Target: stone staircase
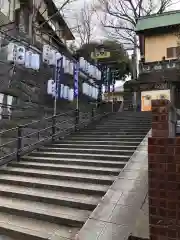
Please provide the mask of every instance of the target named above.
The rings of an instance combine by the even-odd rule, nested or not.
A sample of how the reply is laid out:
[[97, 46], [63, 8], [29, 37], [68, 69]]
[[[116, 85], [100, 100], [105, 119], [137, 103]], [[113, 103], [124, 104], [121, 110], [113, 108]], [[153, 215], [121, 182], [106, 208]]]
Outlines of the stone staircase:
[[0, 239], [6, 239], [7, 235], [10, 239], [27, 240], [63, 240], [74, 239], [75, 235], [79, 231], [117, 176], [127, 163], [134, 151], [151, 127], [150, 113], [141, 112], [137, 113], [133, 112], [123, 112], [112, 115], [107, 118], [102, 119], [100, 123], [70, 135], [68, 137], [42, 147], [28, 155], [23, 157], [20, 162], [12, 162], [6, 166], [0, 168]]

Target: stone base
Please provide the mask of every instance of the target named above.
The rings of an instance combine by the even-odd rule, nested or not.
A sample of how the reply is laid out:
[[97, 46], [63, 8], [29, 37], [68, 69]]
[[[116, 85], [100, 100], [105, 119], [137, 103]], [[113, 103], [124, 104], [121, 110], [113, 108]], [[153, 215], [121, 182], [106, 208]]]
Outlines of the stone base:
[[131, 236], [127, 239], [130, 240], [150, 240], [146, 238], [147, 239], [143, 238], [142, 238]]

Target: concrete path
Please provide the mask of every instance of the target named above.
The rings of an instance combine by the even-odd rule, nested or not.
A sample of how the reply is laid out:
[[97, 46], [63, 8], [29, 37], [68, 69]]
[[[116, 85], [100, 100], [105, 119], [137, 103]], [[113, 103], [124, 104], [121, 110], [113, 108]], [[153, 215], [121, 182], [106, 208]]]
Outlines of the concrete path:
[[100, 203], [94, 211], [90, 216], [88, 220], [80, 231], [76, 236], [76, 240], [127, 240], [130, 235], [134, 233], [141, 234], [144, 236], [148, 236], [147, 228], [147, 221], [145, 223], [141, 228], [138, 228], [141, 223], [147, 216], [143, 216], [142, 211], [144, 212], [144, 208], [147, 208], [147, 204], [146, 199], [148, 188], [148, 184], [147, 180], [148, 174], [148, 163], [147, 144], [148, 138], [151, 134], [151, 131], [150, 131], [134, 153], [130, 160], [124, 169], [119, 175], [117, 179], [109, 189], [104, 197]]

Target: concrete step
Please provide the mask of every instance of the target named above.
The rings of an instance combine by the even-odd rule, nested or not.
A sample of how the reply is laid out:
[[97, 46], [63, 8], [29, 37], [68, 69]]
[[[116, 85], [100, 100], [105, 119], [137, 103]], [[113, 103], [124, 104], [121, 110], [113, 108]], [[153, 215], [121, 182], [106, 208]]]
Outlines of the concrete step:
[[148, 131], [149, 130], [133, 130], [135, 131], [128, 130], [130, 131], [123, 129], [125, 130], [121, 130], [115, 131], [114, 132], [109, 130], [108, 132], [100, 132], [102, 133], [96, 132], [82, 132], [80, 135], [79, 133], [74, 136], [78, 136], [76, 137], [81, 136], [87, 136], [87, 139], [89, 136], [102, 137], [100, 136], [107, 137], [111, 136], [114, 137], [120, 137], [124, 135], [134, 135], [132, 136], [137, 135], [143, 134], [146, 135]]
[[87, 129], [87, 130], [85, 129], [84, 131], [92, 130], [93, 131], [99, 130], [103, 131], [107, 131], [116, 129], [118, 131], [124, 129], [128, 130], [129, 131], [135, 129], [142, 130], [140, 129], [145, 130], [152, 128], [151, 127], [151, 125], [145, 126], [141, 126], [141, 127], [137, 125], [133, 124], [133, 125], [127, 123], [126, 125], [119, 124], [117, 125], [114, 124], [105, 126], [99, 126], [94, 129]]
[[114, 125], [116, 126], [120, 125], [125, 126], [129, 124], [129, 126], [137, 126], [135, 125], [139, 126], [143, 125], [141, 126], [149, 126], [151, 125], [151, 121], [141, 121], [139, 120], [135, 121], [131, 121], [127, 119], [123, 120], [122, 122], [122, 120], [116, 121], [110, 121], [103, 123], [100, 124], [95, 127], [109, 126], [110, 126], [110, 127]]
[[76, 140], [66, 139], [62, 141], [58, 142], [60, 143], [67, 144], [75, 144], [77, 146], [83, 144], [87, 144], [91, 145], [94, 144], [92, 145], [99, 144], [97, 145], [105, 147], [107, 146], [108, 148], [109, 144], [111, 144], [110, 146], [118, 147], [122, 145], [123, 147], [126, 146], [135, 145], [139, 145], [140, 141], [141, 143], [141, 138], [139, 139], [130, 138], [127, 140], [128, 139], [124, 139], [124, 141], [111, 139], [112, 140], [100, 140], [102, 139], [92, 140], [93, 139], [89, 140]]
[[35, 177], [37, 178], [25, 176], [24, 177], [16, 175], [12, 175], [10, 172], [8, 175], [0, 175], [0, 183], [12, 185], [23, 186], [28, 188], [31, 187], [37, 188], [44, 189], [59, 191], [63, 191], [73, 193], [91, 194], [94, 196], [94, 195], [103, 196], [106, 192], [109, 187], [109, 185], [104, 185], [85, 183], [79, 183], [75, 181], [63, 180], [41, 178]]
[[7, 213], [20, 216], [31, 218], [39, 220], [49, 221], [49, 222], [57, 224], [64, 224], [70, 226], [81, 227], [91, 213], [90, 211], [86, 210], [77, 209], [69, 207], [39, 202], [38, 201], [35, 203], [32, 201], [14, 198], [4, 197], [6, 196], [0, 196], [0, 211], [4, 213]]
[[[85, 166], [83, 165], [90, 166], [95, 166], [112, 167], [123, 167], [125, 163], [126, 164], [128, 160], [128, 158], [127, 161], [119, 161], [117, 158], [117, 161], [111, 161], [113, 160], [107, 161], [95, 159], [96, 160], [90, 159], [91, 160], [83, 159], [79, 159], [69, 158], [71, 159], [66, 158], [62, 158], [42, 157], [37, 156], [37, 157], [30, 156], [26, 156], [21, 158], [21, 163], [25, 162], [29, 162], [34, 163], [32, 162], [39, 163], [51, 163], [56, 165], [57, 164], [69, 164], [67, 165], [75, 164]], [[14, 164], [16, 163], [12, 163], [10, 164]], [[17, 162], [16, 164], [18, 164]]]
[[107, 132], [112, 132], [116, 131], [117, 133], [123, 130], [131, 131], [132, 129], [132, 131], [135, 130], [144, 130], [148, 131], [150, 128], [150, 126], [144, 127], [140, 127], [136, 126], [138, 127], [132, 126], [124, 126], [120, 125], [118, 126], [113, 126], [108, 128], [108, 127], [106, 128], [102, 127], [104, 128], [92, 129], [88, 128], [83, 130], [83, 134], [85, 132], [97, 132], [101, 133], [102, 131], [102, 133]]
[[47, 190], [45, 191], [41, 189], [32, 188], [28, 188], [21, 186], [8, 185], [4, 184], [0, 184], [0, 196], [11, 197], [18, 199], [26, 200], [30, 200], [34, 202], [39, 201], [44, 203], [60, 205], [65, 206], [69, 206], [73, 208], [78, 208], [88, 210], [93, 210], [101, 199], [101, 197], [97, 196], [92, 196], [79, 193], [71, 193], [60, 191], [55, 191]]
[[50, 179], [63, 180], [67, 180], [72, 181], [89, 183], [98, 184], [102, 184], [111, 185], [114, 180], [117, 177], [112, 174], [104, 175], [102, 174], [100, 175], [88, 173], [66, 172], [54, 170], [35, 168], [21, 166], [13, 164], [9, 166], [7, 171], [7, 169], [1, 169], [0, 172], [2, 174], [7, 174], [23, 176], [34, 177]]
[[139, 121], [139, 122], [143, 122], [150, 123], [152, 119], [150, 118], [143, 117], [139, 117], [135, 116], [137, 117], [131, 116], [119, 117], [115, 116], [117, 117], [106, 120], [108, 121], [101, 122], [104, 123], [114, 122], [118, 122], [122, 121], [123, 122], [129, 120], [127, 121], [134, 123], [135, 121], [135, 123]]
[[36, 162], [29, 162], [25, 161], [17, 164], [16, 163], [12, 163], [8, 166], [13, 166], [17, 167], [17, 166], [25, 168], [39, 169], [46, 170], [51, 170], [68, 172], [72, 172], [76, 171], [78, 173], [85, 173], [100, 174], [104, 175], [105, 174], [115, 175], [115, 176], [119, 174], [120, 170], [125, 166], [125, 163], [122, 163], [121, 167], [105, 167], [89, 166], [85, 166], [74, 164], [75, 165], [61, 164], [46, 163]]
[[125, 128], [126, 127], [131, 128], [135, 127], [134, 128], [137, 126], [139, 128], [143, 127], [142, 128], [146, 127], [144, 128], [151, 126], [151, 124], [147, 123], [149, 124], [143, 123], [145, 124], [141, 123], [137, 122], [138, 123], [133, 123], [126, 121], [125, 123], [121, 122], [113, 123], [107, 123], [109, 124], [105, 123], [107, 124], [98, 125], [94, 128], [92, 129], [102, 128], [106, 129], [107, 128], [118, 127], [116, 128], [121, 127]]
[[38, 150], [38, 154], [39, 153], [46, 151], [54, 153], [88, 153], [86, 154], [91, 153], [92, 155], [95, 154], [101, 154], [110, 155], [108, 154], [117, 155], [122, 154], [124, 155], [128, 155], [129, 157], [130, 153], [132, 155], [134, 151], [134, 149], [117, 149], [119, 150], [113, 149], [109, 149], [89, 148], [91, 149], [83, 148], [67, 148], [59, 147], [55, 147], [51, 146], [53, 147], [45, 147]]
[[71, 140], [90, 140], [94, 139], [99, 140], [97, 139], [102, 140], [106, 140], [110, 141], [111, 140], [122, 141], [127, 140], [128, 142], [130, 138], [131, 139], [134, 141], [135, 140], [140, 140], [147, 134], [137, 135], [128, 135], [122, 134], [124, 135], [116, 136], [98, 136], [86, 135], [80, 136], [82, 135], [76, 136], [71, 136]]
[[[102, 120], [97, 125], [72, 134], [67, 137], [52, 144], [48, 144], [33, 152], [26, 156], [22, 157], [20, 162], [11, 162], [5, 167], [0, 168], [0, 233], [21, 240], [57, 240], [74, 239], [75, 235], [88, 218], [91, 213], [101, 201], [101, 199], [118, 176], [131, 157], [134, 151], [150, 128], [150, 120], [145, 113], [136, 113], [128, 112], [126, 113], [117, 113], [112, 116]], [[1, 219], [8, 219], [6, 225]]]
[[122, 150], [120, 153], [120, 150], [118, 155], [110, 155], [103, 153], [98, 154], [88, 153], [78, 153], [80, 152], [75, 153], [66, 151], [68, 152], [63, 151], [65, 152], [58, 151], [60, 152], [50, 152], [43, 150], [45, 151], [36, 151], [32, 152], [29, 156], [38, 156], [43, 157], [41, 156], [50, 157], [74, 158], [92, 159], [96, 159], [105, 160], [109, 161], [110, 159], [114, 161], [122, 161], [127, 160], [131, 157], [132, 153], [127, 150], [126, 152]]
[[0, 217], [0, 232], [2, 235], [12, 237], [12, 240], [44, 240], [50, 239], [48, 240], [62, 239], [60, 240], [69, 239], [73, 239], [73, 238], [80, 228], [61, 225], [56, 224], [45, 221], [35, 219], [22, 216], [14, 215], [10, 213], [1, 212]]
[[100, 144], [97, 142], [97, 144], [91, 144], [91, 142], [89, 142], [89, 144], [85, 142], [85, 143], [78, 142], [74, 143], [73, 142], [71, 143], [64, 143], [58, 142], [60, 143], [55, 143], [51, 145], [47, 145], [48, 148], [50, 146], [55, 147], [74, 148], [78, 148], [95, 149], [110, 149], [123, 150], [121, 149], [129, 150], [134, 149], [134, 150], [136, 149], [138, 144], [139, 144], [138, 141], [135, 145], [134, 143], [130, 145], [124, 145], [124, 146], [120, 144], [118, 145], [109, 145], [111, 144], [106, 145]]

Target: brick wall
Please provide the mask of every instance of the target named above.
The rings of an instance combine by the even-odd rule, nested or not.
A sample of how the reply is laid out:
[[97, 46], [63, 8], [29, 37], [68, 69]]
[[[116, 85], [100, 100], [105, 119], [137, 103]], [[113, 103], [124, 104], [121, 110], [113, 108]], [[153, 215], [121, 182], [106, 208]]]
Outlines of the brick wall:
[[172, 110], [170, 102], [166, 100], [156, 100], [152, 102], [152, 136], [148, 142], [148, 150], [149, 172], [149, 213], [150, 235], [150, 240], [180, 240], [180, 138], [173, 136], [175, 127], [175, 121], [170, 121], [169, 116], [172, 116]]
[[127, 239], [130, 240], [149, 240], [147, 239], [141, 238], [132, 236], [131, 236]]

